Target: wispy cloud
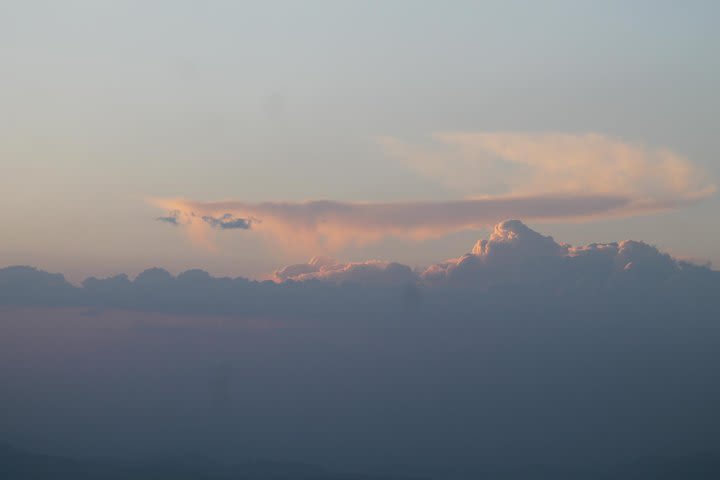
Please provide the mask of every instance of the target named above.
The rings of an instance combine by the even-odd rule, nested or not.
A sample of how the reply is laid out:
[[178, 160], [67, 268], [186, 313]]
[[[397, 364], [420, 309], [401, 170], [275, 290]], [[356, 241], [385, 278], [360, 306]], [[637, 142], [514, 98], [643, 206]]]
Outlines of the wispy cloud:
[[302, 202], [266, 202], [254, 203], [237, 200], [206, 202], [188, 199], [157, 199], [152, 202], [172, 213], [157, 219], [169, 223], [186, 225], [191, 236], [197, 243], [212, 246], [209, 236], [211, 229], [253, 229], [272, 237], [289, 248], [311, 251], [331, 251], [348, 244], [365, 244], [389, 236], [422, 239], [491, 225], [506, 218], [522, 218], [533, 221], [551, 220], [556, 221], [584, 220], [611, 216], [634, 215], [676, 208], [693, 203], [714, 193], [715, 187], [705, 174], [684, 156], [665, 148], [652, 148], [597, 134], [465, 133], [464, 132], [432, 134], [430, 144], [418, 145], [387, 137], [379, 139], [387, 154], [409, 168], [456, 190], [464, 198], [453, 201], [427, 201], [370, 203], [321, 200]]
[[384, 137], [379, 140], [386, 153], [414, 171], [440, 182], [466, 195], [474, 195], [492, 192], [509, 196], [548, 194], [586, 195], [591, 194], [615, 195], [631, 200], [626, 207], [626, 213], [678, 207], [711, 195], [717, 189], [705, 173], [684, 156], [667, 148], [655, 148], [595, 133], [582, 134], [552, 133], [524, 133], [445, 132], [432, 134], [430, 143], [419, 144], [406, 142], [396, 138]]
[[600, 215], [618, 211], [627, 206], [629, 199], [620, 196], [606, 195], [571, 196], [567, 195], [535, 195], [537, 196], [497, 197], [440, 202], [359, 203], [330, 201], [249, 203], [239, 201], [205, 202], [182, 199], [161, 199], [153, 201], [157, 205], [168, 210], [183, 212], [184, 224], [192, 228], [195, 234], [209, 233], [209, 228], [215, 226], [215, 222], [207, 222], [204, 218], [221, 218], [227, 214], [231, 218], [258, 218], [253, 228], [293, 247], [334, 249], [349, 244], [364, 244], [378, 240], [385, 236], [394, 236], [417, 239], [435, 237], [455, 231], [478, 228], [514, 215], [536, 220], [581, 218], [591, 215]]

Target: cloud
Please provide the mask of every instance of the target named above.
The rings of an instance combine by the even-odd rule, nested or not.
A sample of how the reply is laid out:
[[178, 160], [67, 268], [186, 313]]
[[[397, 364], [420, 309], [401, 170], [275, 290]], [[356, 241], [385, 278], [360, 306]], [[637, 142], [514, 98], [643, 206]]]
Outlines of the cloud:
[[556, 288], [575, 288], [581, 285], [624, 286], [635, 285], [643, 287], [663, 282], [674, 276], [693, 268], [699, 268], [678, 260], [643, 242], [628, 240], [611, 243], [597, 243], [576, 247], [556, 242], [552, 237], [540, 235], [518, 220], [511, 220], [498, 223], [488, 239], [478, 241], [470, 253], [429, 267], [420, 276], [431, 285], [483, 289], [510, 284], [517, 285], [551, 285]]
[[[324, 256], [278, 270], [274, 282], [214, 277], [199, 269], [174, 275], [160, 268], [150, 268], [133, 279], [121, 275], [105, 279], [87, 279], [80, 288], [72, 286], [61, 276], [26, 267], [0, 268], [0, 380], [5, 430], [28, 445], [35, 443], [107, 458], [149, 457], [148, 452], [191, 451], [203, 457], [238, 462], [238, 456], [323, 461], [330, 455], [356, 464], [384, 464], [388, 452], [417, 468], [407, 478], [460, 465], [477, 465], [467, 478], [485, 478], [489, 471], [478, 456], [515, 468], [518, 458], [528, 459], [527, 475], [509, 472], [503, 478], [537, 478], [537, 465], [553, 458], [597, 458], [601, 455], [638, 456], [701, 446], [719, 429], [717, 367], [720, 356], [720, 272], [683, 263], [646, 243], [634, 241], [571, 246], [536, 232], [518, 220], [497, 223], [489, 237], [467, 246], [469, 252], [418, 272], [392, 261], [342, 262]], [[112, 430], [113, 442], [98, 441], [98, 435]], [[682, 423], [670, 413], [683, 411]]]
[[333, 250], [348, 244], [366, 244], [390, 235], [412, 239], [434, 237], [460, 230], [477, 229], [515, 215], [534, 220], [551, 220], [581, 218], [591, 215], [604, 215], [620, 211], [627, 206], [629, 199], [620, 196], [599, 194], [595, 195], [547, 195], [482, 198], [440, 202], [421, 202], [356, 203], [325, 200], [304, 202], [271, 202], [253, 203], [237, 201], [205, 202], [181, 199], [158, 199], [153, 201], [156, 205], [171, 211], [179, 211], [188, 220], [185, 224], [197, 229], [203, 228], [198, 218], [233, 215], [239, 218], [258, 218], [252, 225], [255, 230], [269, 235], [289, 248]]
[[716, 189], [705, 173], [684, 156], [667, 148], [655, 148], [596, 133], [585, 134], [502, 132], [441, 132], [432, 135], [430, 144], [411, 144], [395, 138], [384, 137], [379, 140], [386, 153], [414, 171], [438, 181], [451, 188], [469, 195], [483, 194], [489, 190], [497, 194], [516, 196], [545, 194], [549, 192], [571, 195], [602, 194], [619, 196], [629, 200], [623, 211], [633, 213], [680, 207], [711, 195]]
[[240, 229], [247, 230], [251, 228], [252, 219], [236, 218], [231, 213], [226, 213], [219, 217], [215, 217], [208, 215], [203, 216], [202, 220], [212, 227], [222, 229]]
[[42, 272], [28, 267], [0, 268], [0, 303], [67, 304], [166, 311], [170, 312], [231, 313], [242, 315], [283, 316], [288, 315], [317, 317], [344, 312], [354, 315], [394, 311], [421, 297], [433, 302], [435, 311], [455, 312], [484, 307], [482, 302], [495, 302], [507, 295], [509, 301], [540, 297], [547, 308], [566, 307], [588, 297], [599, 298], [604, 302], [630, 305], [645, 298], [636, 292], [647, 292], [657, 304], [672, 301], [686, 309], [718, 307], [715, 293], [720, 287], [720, 273], [676, 259], [646, 243], [632, 240], [576, 246], [560, 243], [531, 229], [519, 220], [508, 220], [496, 224], [488, 239], [479, 240], [467, 253], [416, 271], [400, 263], [377, 260], [342, 262], [329, 257], [315, 257], [308, 262], [279, 269], [273, 274], [273, 281], [259, 282], [241, 278], [215, 278], [201, 270], [191, 270], [175, 276], [160, 268], [147, 269], [131, 281], [124, 275], [103, 279], [89, 278], [78, 289], [67, 283], [61, 275]]
[[316, 256], [306, 263], [287, 266], [274, 272], [272, 277], [277, 281], [283, 281], [293, 279], [299, 279], [305, 275], [314, 274], [327, 267], [333, 267], [339, 264], [334, 258], [325, 256]]
[[409, 168], [458, 192], [463, 198], [453, 201], [426, 201], [377, 203], [324, 200], [301, 202], [246, 202], [238, 200], [206, 202], [189, 199], [156, 199], [151, 202], [172, 213], [160, 220], [184, 225], [195, 243], [213, 247], [209, 227], [224, 229], [254, 229], [289, 249], [304, 251], [336, 251], [349, 244], [364, 245], [391, 236], [409, 239], [427, 239], [458, 231], [476, 229], [493, 224], [505, 218], [521, 218], [534, 221], [574, 221], [604, 217], [636, 215], [682, 207], [715, 193], [715, 186], [701, 170], [682, 155], [665, 148], [653, 148], [594, 133], [579, 135], [559, 133], [482, 133], [449, 132], [432, 134], [430, 144], [411, 144], [395, 138], [383, 137], [380, 142], [387, 154]]
[[217, 251], [213, 236], [213, 230], [251, 230], [253, 223], [260, 223], [253, 219], [237, 217], [231, 213], [226, 212], [222, 213], [196, 213], [195, 211], [184, 208], [170, 208], [165, 216], [156, 217], [156, 221], [168, 224], [174, 226], [183, 226], [193, 244], [211, 251]]
[[175, 226], [179, 226], [179, 221], [181, 217], [181, 212], [176, 210], [172, 210], [174, 211], [169, 212], [167, 216], [162, 216], [158, 217], [154, 220], [161, 222], [169, 224]]
[[511, 256], [518, 259], [524, 256], [543, 256], [563, 254], [567, 250], [556, 243], [552, 237], [542, 235], [534, 231], [518, 220], [507, 220], [496, 225], [488, 240], [479, 240], [472, 249], [472, 254], [489, 258], [496, 258], [504, 256]]
[[230, 229], [250, 229], [253, 222], [251, 219], [239, 218], [230, 213], [226, 213], [219, 215], [204, 215], [200, 216], [193, 212], [185, 211], [178, 209], [173, 209], [165, 216], [156, 217], [157, 221], [170, 224], [175, 226], [180, 225], [191, 225], [199, 219], [211, 228], [232, 230]]
[[361, 262], [341, 263], [329, 257], [314, 257], [308, 263], [292, 265], [274, 272], [273, 277], [276, 281], [296, 281], [300, 282], [314, 280], [339, 284], [349, 283], [366, 286], [372, 286], [409, 285], [417, 283], [419, 277], [409, 267], [398, 263], [374, 260]]

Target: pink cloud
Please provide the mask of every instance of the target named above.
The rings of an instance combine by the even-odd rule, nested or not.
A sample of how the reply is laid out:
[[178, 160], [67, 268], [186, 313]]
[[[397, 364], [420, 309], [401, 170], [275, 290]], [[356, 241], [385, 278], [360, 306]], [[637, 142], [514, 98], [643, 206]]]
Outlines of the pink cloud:
[[218, 217], [228, 214], [238, 218], [252, 218], [251, 230], [269, 235], [289, 248], [331, 250], [350, 244], [366, 244], [390, 236], [418, 239], [440, 236], [452, 232], [478, 228], [496, 223], [504, 218], [518, 216], [533, 220], [579, 219], [595, 216], [618, 214], [628, 206], [629, 200], [620, 196], [604, 195], [571, 196], [565, 195], [539, 195], [514, 197], [496, 197], [440, 202], [357, 203], [333, 201], [287, 202], [273, 202], [253, 203], [237, 201], [204, 202], [181, 199], [155, 199], [155, 204], [170, 211], [179, 212], [180, 223], [186, 225], [197, 243], [206, 244], [212, 228], [202, 219], [207, 216]]

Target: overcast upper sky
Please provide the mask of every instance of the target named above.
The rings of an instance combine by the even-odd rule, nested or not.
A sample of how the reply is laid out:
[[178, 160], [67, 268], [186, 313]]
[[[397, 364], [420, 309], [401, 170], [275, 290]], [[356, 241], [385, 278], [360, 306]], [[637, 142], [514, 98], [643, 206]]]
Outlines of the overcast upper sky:
[[285, 264], [304, 262], [315, 254], [331, 254], [345, 261], [394, 260], [417, 267], [455, 256], [487, 233], [486, 226], [516, 216], [554, 236], [575, 244], [631, 238], [651, 242], [679, 257], [720, 262], [720, 201], [714, 191], [720, 171], [716, 113], [720, 110], [717, 18], [720, 4], [710, 1], [404, 2], [64, 1], [0, 1], [0, 219], [0, 265], [29, 264], [66, 273], [71, 280], [120, 272], [135, 273], [154, 264], [175, 272], [198, 266], [218, 275], [266, 276]]

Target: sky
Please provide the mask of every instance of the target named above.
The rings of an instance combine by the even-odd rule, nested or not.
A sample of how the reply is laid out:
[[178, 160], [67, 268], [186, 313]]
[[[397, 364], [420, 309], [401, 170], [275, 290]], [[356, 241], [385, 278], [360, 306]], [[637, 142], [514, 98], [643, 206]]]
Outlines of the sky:
[[380, 478], [479, 478], [496, 473], [499, 478], [575, 477], [656, 479], [671, 471], [720, 478], [720, 384], [716, 380], [720, 354], [720, 242], [717, 114], [720, 110], [719, 2], [621, 1], [264, 1], [0, 0], [0, 477], [9, 448], [70, 458], [135, 459], [146, 465], [167, 461], [180, 472], [196, 462], [204, 473], [239, 462], [287, 461]]
[[431, 265], [466, 251], [504, 218], [516, 218], [572, 245], [630, 239], [648, 241], [676, 257], [720, 264], [720, 224], [715, 219], [720, 202], [714, 190], [719, 173], [716, 112], [720, 111], [720, 62], [716, 60], [720, 36], [714, 24], [720, 9], [716, 2], [442, 2], [260, 2], [108, 1], [0, 1], [0, 215], [4, 226], [0, 242], [0, 265], [31, 265], [65, 274], [72, 281], [159, 266], [175, 273], [198, 266], [216, 275], [268, 278], [284, 265], [304, 263], [315, 255], [331, 255], [343, 261], [397, 261], [414, 267]]

